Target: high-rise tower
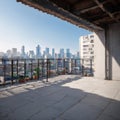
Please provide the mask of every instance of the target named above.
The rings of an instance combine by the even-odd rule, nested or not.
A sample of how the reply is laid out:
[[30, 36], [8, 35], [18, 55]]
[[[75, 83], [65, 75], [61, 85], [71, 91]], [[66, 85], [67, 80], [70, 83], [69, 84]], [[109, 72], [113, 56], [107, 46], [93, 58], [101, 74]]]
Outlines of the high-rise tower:
[[40, 45], [37, 45], [36, 50], [36, 58], [40, 58], [41, 56], [41, 50]]

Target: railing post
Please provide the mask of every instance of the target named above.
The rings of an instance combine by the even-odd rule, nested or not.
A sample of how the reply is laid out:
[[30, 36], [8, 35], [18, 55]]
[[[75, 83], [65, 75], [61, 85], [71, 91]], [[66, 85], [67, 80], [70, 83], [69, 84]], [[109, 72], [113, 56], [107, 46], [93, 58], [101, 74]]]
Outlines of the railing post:
[[92, 68], [92, 59], [90, 59], [90, 72], [93, 73]]
[[33, 74], [32, 65], [32, 58], [31, 61], [31, 80], [32, 78], [32, 72]]
[[18, 79], [18, 58], [17, 60], [17, 81]]
[[71, 59], [71, 74], [73, 74], [73, 59]]
[[42, 59], [42, 76], [43, 78], [44, 68], [44, 59]]
[[11, 81], [13, 85], [13, 58], [11, 61]]
[[26, 59], [24, 59], [24, 77], [26, 77]]
[[84, 76], [84, 59], [80, 59], [82, 60], [82, 76]]
[[37, 65], [38, 67], [37, 71], [38, 81], [39, 79], [39, 73], [40, 75], [39, 71], [40, 72], [39, 68], [40, 70], [39, 65], [39, 58], [38, 61]]
[[58, 73], [58, 59], [56, 59], [57, 63], [56, 67], [57, 65], [57, 75]]
[[48, 64], [49, 74], [49, 78], [51, 75], [51, 70], [50, 72], [51, 68], [51, 60], [49, 58]]
[[6, 60], [4, 59], [2, 59], [3, 67], [3, 78], [4, 76], [3, 80], [4, 79], [3, 83], [5, 86], [5, 82], [6, 70]]
[[48, 58], [46, 64], [47, 62], [47, 77], [46, 82], [48, 82], [48, 75], [49, 77], [48, 72], [48, 66], [49, 68], [48, 63], [49, 61]]
[[77, 63], [75, 58], [75, 73], [76, 75], [76, 68], [77, 64], [76, 63]]
[[65, 58], [64, 57], [63, 62], [64, 74], [66, 74], [65, 62]]
[[81, 66], [80, 62], [80, 58], [78, 58], [79, 62], [78, 60], [79, 66], [79, 75], [81, 73], [81, 69], [80, 64]]

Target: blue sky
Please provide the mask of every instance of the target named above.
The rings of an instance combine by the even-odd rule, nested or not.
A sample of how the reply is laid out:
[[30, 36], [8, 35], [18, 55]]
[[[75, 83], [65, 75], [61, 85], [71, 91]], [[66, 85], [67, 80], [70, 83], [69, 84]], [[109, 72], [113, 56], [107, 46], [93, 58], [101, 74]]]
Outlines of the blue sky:
[[16, 2], [16, 0], [1, 0], [0, 5], [0, 51], [6, 52], [6, 50], [13, 48], [18, 48], [18, 51], [20, 51], [22, 45], [25, 45], [26, 49], [26, 51], [31, 50], [35, 50], [35, 48], [38, 44], [40, 45], [42, 50], [46, 48], [44, 47], [49, 47], [50, 49], [55, 48], [56, 52], [58, 52], [60, 48], [65, 48], [63, 49], [70, 48], [71, 52], [75, 53], [75, 52], [79, 50], [79, 37], [82, 35], [86, 35], [90, 33], [91, 32], [84, 29], [78, 27], [60, 19], [51, 15], [49, 15], [47, 14], [30, 7], [20, 3]]

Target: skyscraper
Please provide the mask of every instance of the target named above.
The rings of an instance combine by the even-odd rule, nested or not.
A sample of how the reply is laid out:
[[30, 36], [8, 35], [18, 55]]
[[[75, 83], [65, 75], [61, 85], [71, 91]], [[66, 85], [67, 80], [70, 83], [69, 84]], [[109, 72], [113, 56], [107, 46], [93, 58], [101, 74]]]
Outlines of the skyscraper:
[[48, 59], [49, 57], [49, 48], [46, 48], [45, 50], [45, 54]]
[[21, 57], [24, 58], [25, 58], [25, 46], [22, 46], [21, 49]]
[[37, 45], [36, 50], [36, 58], [40, 58], [41, 56], [40, 45]]
[[71, 58], [71, 56], [70, 49], [66, 49], [66, 58]]
[[56, 49], [52, 48], [52, 58], [55, 58], [55, 50]]
[[21, 54], [23, 54], [24, 56], [25, 52], [25, 47], [23, 45], [21, 48]]
[[62, 49], [64, 48], [60, 49], [60, 58], [64, 58], [64, 49]]

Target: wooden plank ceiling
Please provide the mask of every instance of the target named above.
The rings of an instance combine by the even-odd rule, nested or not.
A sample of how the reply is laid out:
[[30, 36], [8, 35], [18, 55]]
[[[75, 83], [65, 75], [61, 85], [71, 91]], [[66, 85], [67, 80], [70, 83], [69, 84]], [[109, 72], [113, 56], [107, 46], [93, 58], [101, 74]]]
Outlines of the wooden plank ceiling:
[[108, 24], [117, 23], [115, 22], [120, 22], [120, 0], [18, 0], [16, 1], [21, 2], [25, 4], [40, 10], [49, 14], [51, 14], [69, 22], [83, 28], [91, 30], [101, 30], [105, 28]]

